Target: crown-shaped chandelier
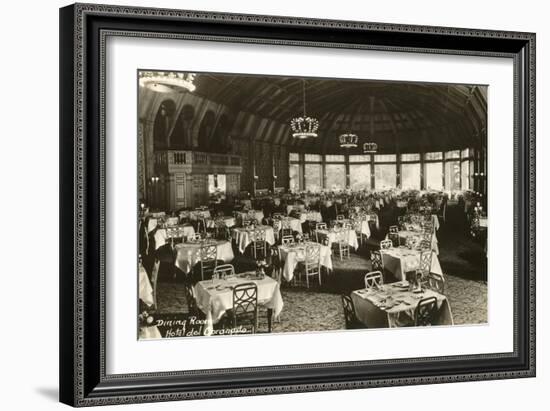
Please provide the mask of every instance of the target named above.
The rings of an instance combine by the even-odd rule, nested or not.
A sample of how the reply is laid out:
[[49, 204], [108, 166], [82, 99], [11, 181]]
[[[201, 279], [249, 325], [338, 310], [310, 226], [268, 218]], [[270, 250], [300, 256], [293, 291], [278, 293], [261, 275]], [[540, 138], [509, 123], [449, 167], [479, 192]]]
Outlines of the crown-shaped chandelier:
[[157, 92], [165, 93], [183, 90], [187, 90], [192, 92], [197, 88], [194, 84], [195, 74], [193, 73], [145, 71], [139, 71], [139, 84], [141, 87], [145, 87]]
[[378, 149], [378, 147], [376, 143], [372, 142], [367, 142], [363, 144], [363, 153], [367, 154], [370, 153], [376, 153]]
[[339, 137], [340, 147], [343, 148], [353, 148], [357, 147], [358, 143], [358, 137], [356, 134], [352, 133], [344, 133], [346, 134], [341, 134]]
[[303, 79], [303, 116], [293, 118], [290, 123], [291, 128], [293, 132], [292, 137], [300, 139], [304, 139], [310, 137], [317, 137], [317, 131], [319, 126], [319, 122], [316, 118], [307, 116], [306, 112], [305, 81]]

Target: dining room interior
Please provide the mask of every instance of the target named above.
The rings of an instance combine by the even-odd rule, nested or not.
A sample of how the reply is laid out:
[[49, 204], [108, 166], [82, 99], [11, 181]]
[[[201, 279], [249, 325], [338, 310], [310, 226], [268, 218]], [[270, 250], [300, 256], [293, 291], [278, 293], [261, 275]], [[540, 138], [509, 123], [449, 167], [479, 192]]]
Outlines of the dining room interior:
[[136, 257], [138, 289], [138, 334], [140, 339], [199, 336], [335, 331], [365, 329], [486, 324], [488, 285], [487, 85], [477, 84], [453, 84], [381, 80], [142, 70], [137, 73], [138, 107], [137, 197], [135, 214], [139, 253]]

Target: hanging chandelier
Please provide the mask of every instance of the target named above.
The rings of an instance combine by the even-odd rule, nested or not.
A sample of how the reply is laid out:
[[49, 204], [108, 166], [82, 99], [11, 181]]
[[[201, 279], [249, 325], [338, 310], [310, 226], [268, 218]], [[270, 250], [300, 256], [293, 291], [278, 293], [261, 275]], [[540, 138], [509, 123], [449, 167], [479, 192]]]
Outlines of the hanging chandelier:
[[317, 131], [319, 126], [319, 122], [316, 118], [307, 116], [306, 111], [305, 83], [303, 79], [303, 116], [297, 117], [292, 119], [290, 123], [291, 128], [293, 132], [292, 137], [300, 139], [304, 139], [310, 137], [317, 137]]
[[168, 72], [146, 71], [139, 71], [139, 84], [141, 87], [145, 87], [157, 92], [165, 93], [186, 90], [193, 92], [197, 87], [194, 85], [195, 73]]
[[352, 133], [344, 133], [346, 134], [341, 134], [339, 137], [340, 147], [343, 148], [353, 148], [357, 147], [358, 143], [358, 137], [356, 134]]
[[378, 148], [377, 144], [373, 142], [367, 142], [363, 144], [363, 152], [364, 154], [375, 153], [377, 152]]

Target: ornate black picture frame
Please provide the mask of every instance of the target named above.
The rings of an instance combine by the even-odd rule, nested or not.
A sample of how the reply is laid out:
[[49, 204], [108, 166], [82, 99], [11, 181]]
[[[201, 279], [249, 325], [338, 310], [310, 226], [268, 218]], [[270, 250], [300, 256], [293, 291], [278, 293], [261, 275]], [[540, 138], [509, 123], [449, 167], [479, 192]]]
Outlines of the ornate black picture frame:
[[[528, 33], [280, 17], [83, 4], [76, 4], [60, 9], [60, 242], [60, 401], [75, 406], [80, 406], [345, 389], [387, 386], [530, 377], [535, 376], [535, 34]], [[460, 356], [299, 365], [136, 374], [130, 375], [108, 375], [105, 371], [105, 174], [105, 113], [104, 109], [105, 65], [105, 38], [113, 35], [158, 38], [216, 39], [222, 41], [360, 49], [513, 58], [514, 64], [514, 352]]]

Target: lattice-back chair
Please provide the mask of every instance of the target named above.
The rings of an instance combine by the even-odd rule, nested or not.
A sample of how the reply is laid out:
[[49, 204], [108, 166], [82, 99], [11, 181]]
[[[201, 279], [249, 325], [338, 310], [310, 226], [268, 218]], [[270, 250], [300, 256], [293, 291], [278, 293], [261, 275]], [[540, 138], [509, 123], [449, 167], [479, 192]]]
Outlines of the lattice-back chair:
[[422, 272], [422, 277], [425, 278], [430, 274], [432, 262], [432, 252], [430, 248], [429, 250], [420, 252], [419, 270]]
[[274, 236], [276, 243], [279, 243], [280, 238], [282, 238], [282, 223], [281, 219], [274, 219], [273, 222], [273, 228]]
[[389, 239], [388, 239], [380, 242], [380, 249], [382, 250], [386, 250], [392, 248], [393, 244], [393, 242]]
[[236, 275], [235, 274], [235, 270], [233, 265], [231, 264], [222, 264], [217, 266], [216, 266], [213, 273], [214, 277], [216, 277], [220, 279], [224, 279], [227, 277]]
[[320, 254], [321, 246], [317, 244], [310, 244], [306, 246], [305, 255], [305, 259], [304, 263], [305, 267], [306, 287], [309, 288], [309, 277], [318, 276], [318, 282], [321, 286], [321, 275]]
[[243, 227], [248, 227], [252, 225], [252, 220], [249, 219], [245, 217], [243, 217], [242, 224]]
[[201, 212], [197, 217], [197, 232], [201, 233], [201, 232], [206, 234], [207, 230], [207, 222], [205, 217], [204, 217]]
[[346, 329], [353, 329], [366, 328], [358, 319], [356, 315], [354, 304], [352, 298], [348, 295], [342, 294], [341, 297], [343, 308], [344, 316], [346, 327]]
[[426, 284], [428, 288], [439, 293], [444, 295], [445, 293], [445, 281], [443, 275], [435, 273], [430, 273], [427, 278]]
[[201, 279], [204, 280], [212, 275], [217, 265], [217, 245], [202, 245], [199, 250], [199, 264], [201, 272]]
[[399, 231], [399, 227], [396, 225], [391, 225], [393, 226], [389, 226], [389, 233], [393, 233], [397, 234]]
[[355, 232], [358, 239], [359, 245], [360, 246], [362, 246], [363, 242], [363, 235], [364, 237], [363, 230], [363, 225], [366, 221], [363, 217], [359, 216], [357, 218], [353, 220], [353, 227], [352, 227]]
[[332, 245], [339, 257], [342, 262], [344, 257], [350, 258], [350, 250], [349, 239], [350, 233], [349, 229], [342, 229], [342, 230], [335, 232], [335, 240]]
[[420, 300], [415, 310], [414, 319], [414, 326], [428, 326], [434, 324], [437, 316], [437, 297], [433, 296]]
[[382, 256], [380, 251], [376, 250], [371, 252], [371, 261], [372, 269], [373, 271], [377, 271], [384, 272], [384, 268]]
[[423, 241], [426, 241], [430, 243], [431, 245], [433, 238], [433, 233], [429, 231], [424, 231], [421, 237]]
[[434, 230], [434, 223], [430, 214], [429, 213], [426, 217], [426, 218], [421, 224], [422, 227], [424, 231], [428, 231], [433, 232]]
[[432, 244], [431, 240], [430, 240], [423, 238], [420, 242], [419, 246], [420, 250], [424, 251], [428, 251], [432, 249]]
[[368, 289], [376, 289], [382, 286], [384, 282], [383, 279], [383, 275], [381, 271], [371, 271], [373, 272], [369, 272], [364, 276], [365, 288]]
[[256, 333], [258, 326], [258, 291], [256, 283], [244, 283], [235, 286], [233, 289], [233, 305], [231, 314], [233, 322], [233, 328], [237, 328], [239, 322], [244, 320], [244, 321], [252, 326], [252, 333]]
[[281, 235], [282, 237], [287, 236], [291, 236], [293, 235], [293, 231], [291, 227], [291, 224], [289, 219], [283, 219], [282, 222]]
[[292, 236], [284, 236], [281, 241], [282, 245], [289, 245], [294, 243], [294, 237]]
[[262, 258], [266, 257], [267, 250], [266, 245], [266, 229], [255, 229], [251, 234], [253, 255], [255, 260], [257, 260], [259, 254], [261, 254]]

